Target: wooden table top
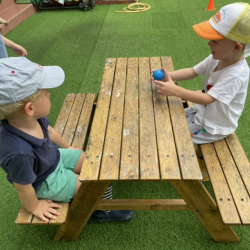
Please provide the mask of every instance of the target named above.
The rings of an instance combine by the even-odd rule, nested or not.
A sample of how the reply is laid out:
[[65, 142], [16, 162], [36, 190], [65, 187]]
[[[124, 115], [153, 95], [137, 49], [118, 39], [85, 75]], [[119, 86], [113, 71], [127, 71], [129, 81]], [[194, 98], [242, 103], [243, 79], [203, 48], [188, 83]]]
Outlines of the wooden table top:
[[202, 176], [199, 167], [181, 99], [176, 97], [164, 97], [159, 95], [156, 91], [155, 85], [150, 78], [152, 69], [158, 69], [162, 66], [168, 71], [174, 71], [171, 57], [152, 57], [150, 58], [110, 58], [106, 60], [102, 82], [99, 93], [97, 103], [81, 173], [80, 178], [81, 181], [134, 181], [139, 180], [143, 181], [176, 180], [201, 180]]

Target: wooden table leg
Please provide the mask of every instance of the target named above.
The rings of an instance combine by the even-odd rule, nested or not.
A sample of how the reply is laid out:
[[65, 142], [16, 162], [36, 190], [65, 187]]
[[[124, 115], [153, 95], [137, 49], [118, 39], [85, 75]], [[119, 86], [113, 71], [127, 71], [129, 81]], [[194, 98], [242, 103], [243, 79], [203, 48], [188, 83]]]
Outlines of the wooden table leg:
[[193, 212], [209, 233], [216, 242], [240, 242], [240, 240], [236, 234], [233, 230], [231, 226], [224, 224], [221, 218], [220, 213], [216, 204], [204, 186], [201, 181], [194, 181], [190, 180], [184, 181], [181, 180], [177, 181], [170, 181], [170, 182], [181, 196], [189, 207]]
[[63, 240], [66, 241], [76, 240], [86, 224], [102, 197], [105, 192], [109, 186], [111, 182], [104, 182], [84, 181], [78, 191], [77, 195], [73, 200], [70, 206], [66, 222], [65, 224], [61, 225], [54, 238], [55, 241]]

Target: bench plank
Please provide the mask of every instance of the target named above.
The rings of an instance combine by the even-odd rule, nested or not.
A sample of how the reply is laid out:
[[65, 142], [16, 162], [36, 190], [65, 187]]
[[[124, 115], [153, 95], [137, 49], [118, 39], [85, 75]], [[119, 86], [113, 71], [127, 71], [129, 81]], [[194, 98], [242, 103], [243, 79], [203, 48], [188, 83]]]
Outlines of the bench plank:
[[126, 74], [127, 66], [127, 58], [118, 58], [117, 61], [113, 91], [110, 110], [109, 115], [106, 135], [101, 167], [99, 180], [109, 180], [118, 181], [119, 174], [121, 143], [122, 134], [123, 116], [124, 99], [125, 91]]
[[85, 98], [85, 94], [77, 94], [74, 101], [72, 109], [66, 124], [62, 137], [69, 145], [71, 145], [73, 138], [75, 134], [77, 123], [78, 125], [78, 120], [80, 115]]
[[[98, 180], [99, 176], [100, 164], [101, 164], [103, 148], [107, 122], [109, 110], [114, 75], [116, 60], [115, 58], [106, 60], [105, 66], [102, 83], [100, 89], [98, 98], [97, 105], [93, 121], [93, 123], [88, 142], [85, 157], [80, 175], [80, 181], [89, 180]], [[94, 145], [91, 141], [95, 141]]]
[[250, 170], [250, 164], [248, 159], [237, 137], [235, 133], [233, 133], [225, 138], [225, 139], [233, 157], [238, 169], [244, 183], [249, 195], [250, 195], [250, 173], [249, 168]]
[[140, 180], [158, 180], [160, 179], [158, 159], [156, 141], [155, 129], [154, 114], [152, 98], [152, 88], [151, 84], [149, 62], [149, 58], [139, 58], [139, 101], [140, 123]]
[[[179, 162], [182, 174], [182, 178], [185, 180], [201, 180], [202, 178], [201, 172], [199, 166], [193, 144], [190, 138], [191, 135], [188, 126], [187, 121], [183, 107], [182, 100], [179, 98], [172, 96], [167, 98], [168, 100], [170, 111], [175, 140]], [[162, 66], [168, 71], [174, 71], [172, 62], [171, 57], [162, 57]]]
[[95, 94], [91, 93], [87, 93], [89, 94], [86, 94], [85, 100], [83, 105], [80, 117], [78, 123], [75, 133], [75, 135], [72, 143], [72, 147], [77, 148], [83, 148], [88, 129], [90, 125], [91, 116], [93, 111], [93, 107], [95, 98]]
[[23, 225], [27, 225], [31, 224], [33, 218], [33, 214], [28, 211], [27, 210], [23, 205], [22, 206], [19, 212], [15, 222], [17, 224]]
[[[221, 166], [214, 147], [212, 143], [208, 143], [200, 145], [201, 149], [206, 165], [209, 176], [214, 192], [216, 200], [222, 219], [225, 224], [233, 225], [242, 224], [238, 214], [233, 198], [230, 191], [225, 177], [221, 168]], [[196, 104], [187, 101], [188, 108]]]
[[138, 58], [129, 58], [128, 61], [127, 79], [126, 88], [125, 106], [124, 115], [123, 136], [122, 141], [122, 147], [120, 171], [120, 175], [119, 180], [139, 180], [139, 143], [138, 139], [139, 137], [139, 133], [138, 128], [139, 130], [138, 121], [139, 123], [138, 114]]
[[[166, 97], [161, 95], [157, 93], [156, 85], [152, 81], [153, 95], [154, 109], [155, 117], [156, 129], [158, 152], [160, 165], [161, 177], [162, 180], [166, 180], [181, 179], [181, 176], [175, 148], [175, 144], [173, 134], [170, 118], [168, 105]], [[156, 69], [161, 69], [161, 57], [151, 57], [150, 60], [151, 70]]]
[[55, 125], [54, 128], [58, 133], [62, 136], [64, 129], [73, 105], [74, 100], [76, 95], [74, 94], [68, 94], [65, 99], [58, 117]]
[[237, 208], [243, 225], [250, 225], [250, 199], [240, 175], [233, 159], [230, 152], [224, 139], [223, 140], [217, 141], [213, 143], [215, 148], [222, 167], [224, 173], [235, 202]]
[[240, 219], [232, 196], [230, 191], [226, 180], [222, 170], [213, 145], [212, 143], [207, 143], [209, 144], [205, 144], [201, 145], [201, 148], [202, 152], [206, 165], [209, 175], [210, 180], [213, 188], [216, 200], [223, 222], [226, 224], [232, 225], [237, 224], [241, 224], [241, 220]]

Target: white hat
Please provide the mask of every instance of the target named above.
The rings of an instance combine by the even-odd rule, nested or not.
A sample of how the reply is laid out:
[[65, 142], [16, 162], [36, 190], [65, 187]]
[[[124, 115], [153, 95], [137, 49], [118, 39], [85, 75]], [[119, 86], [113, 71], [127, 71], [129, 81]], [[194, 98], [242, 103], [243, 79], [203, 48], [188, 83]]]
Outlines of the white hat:
[[233, 41], [242, 43], [247, 45], [245, 49], [245, 56], [249, 56], [250, 54], [250, 5], [247, 3], [238, 2], [240, 3], [235, 3], [227, 5], [221, 8], [210, 20], [194, 25], [193, 28], [196, 33], [203, 38], [207, 39], [212, 40], [226, 39], [227, 38]]
[[4, 105], [17, 102], [22, 100], [33, 94], [40, 89], [47, 89], [54, 88], [60, 86], [64, 82], [65, 76], [64, 72], [61, 67], [55, 66], [41, 66], [30, 61], [24, 57], [14, 57], [8, 58], [0, 59], [0, 105]]

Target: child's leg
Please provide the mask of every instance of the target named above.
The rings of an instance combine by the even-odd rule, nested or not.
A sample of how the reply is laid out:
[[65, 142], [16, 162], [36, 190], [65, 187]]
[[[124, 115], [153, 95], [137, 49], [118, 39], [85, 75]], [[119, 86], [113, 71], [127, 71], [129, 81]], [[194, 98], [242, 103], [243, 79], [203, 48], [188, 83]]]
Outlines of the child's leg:
[[77, 173], [76, 176], [76, 180], [77, 178], [76, 185], [76, 186], [73, 198], [75, 198], [76, 195], [81, 185], [81, 183], [79, 179], [79, 175]]
[[83, 151], [80, 156], [74, 170], [74, 171], [78, 176], [80, 174], [83, 162], [85, 156], [85, 152]]

